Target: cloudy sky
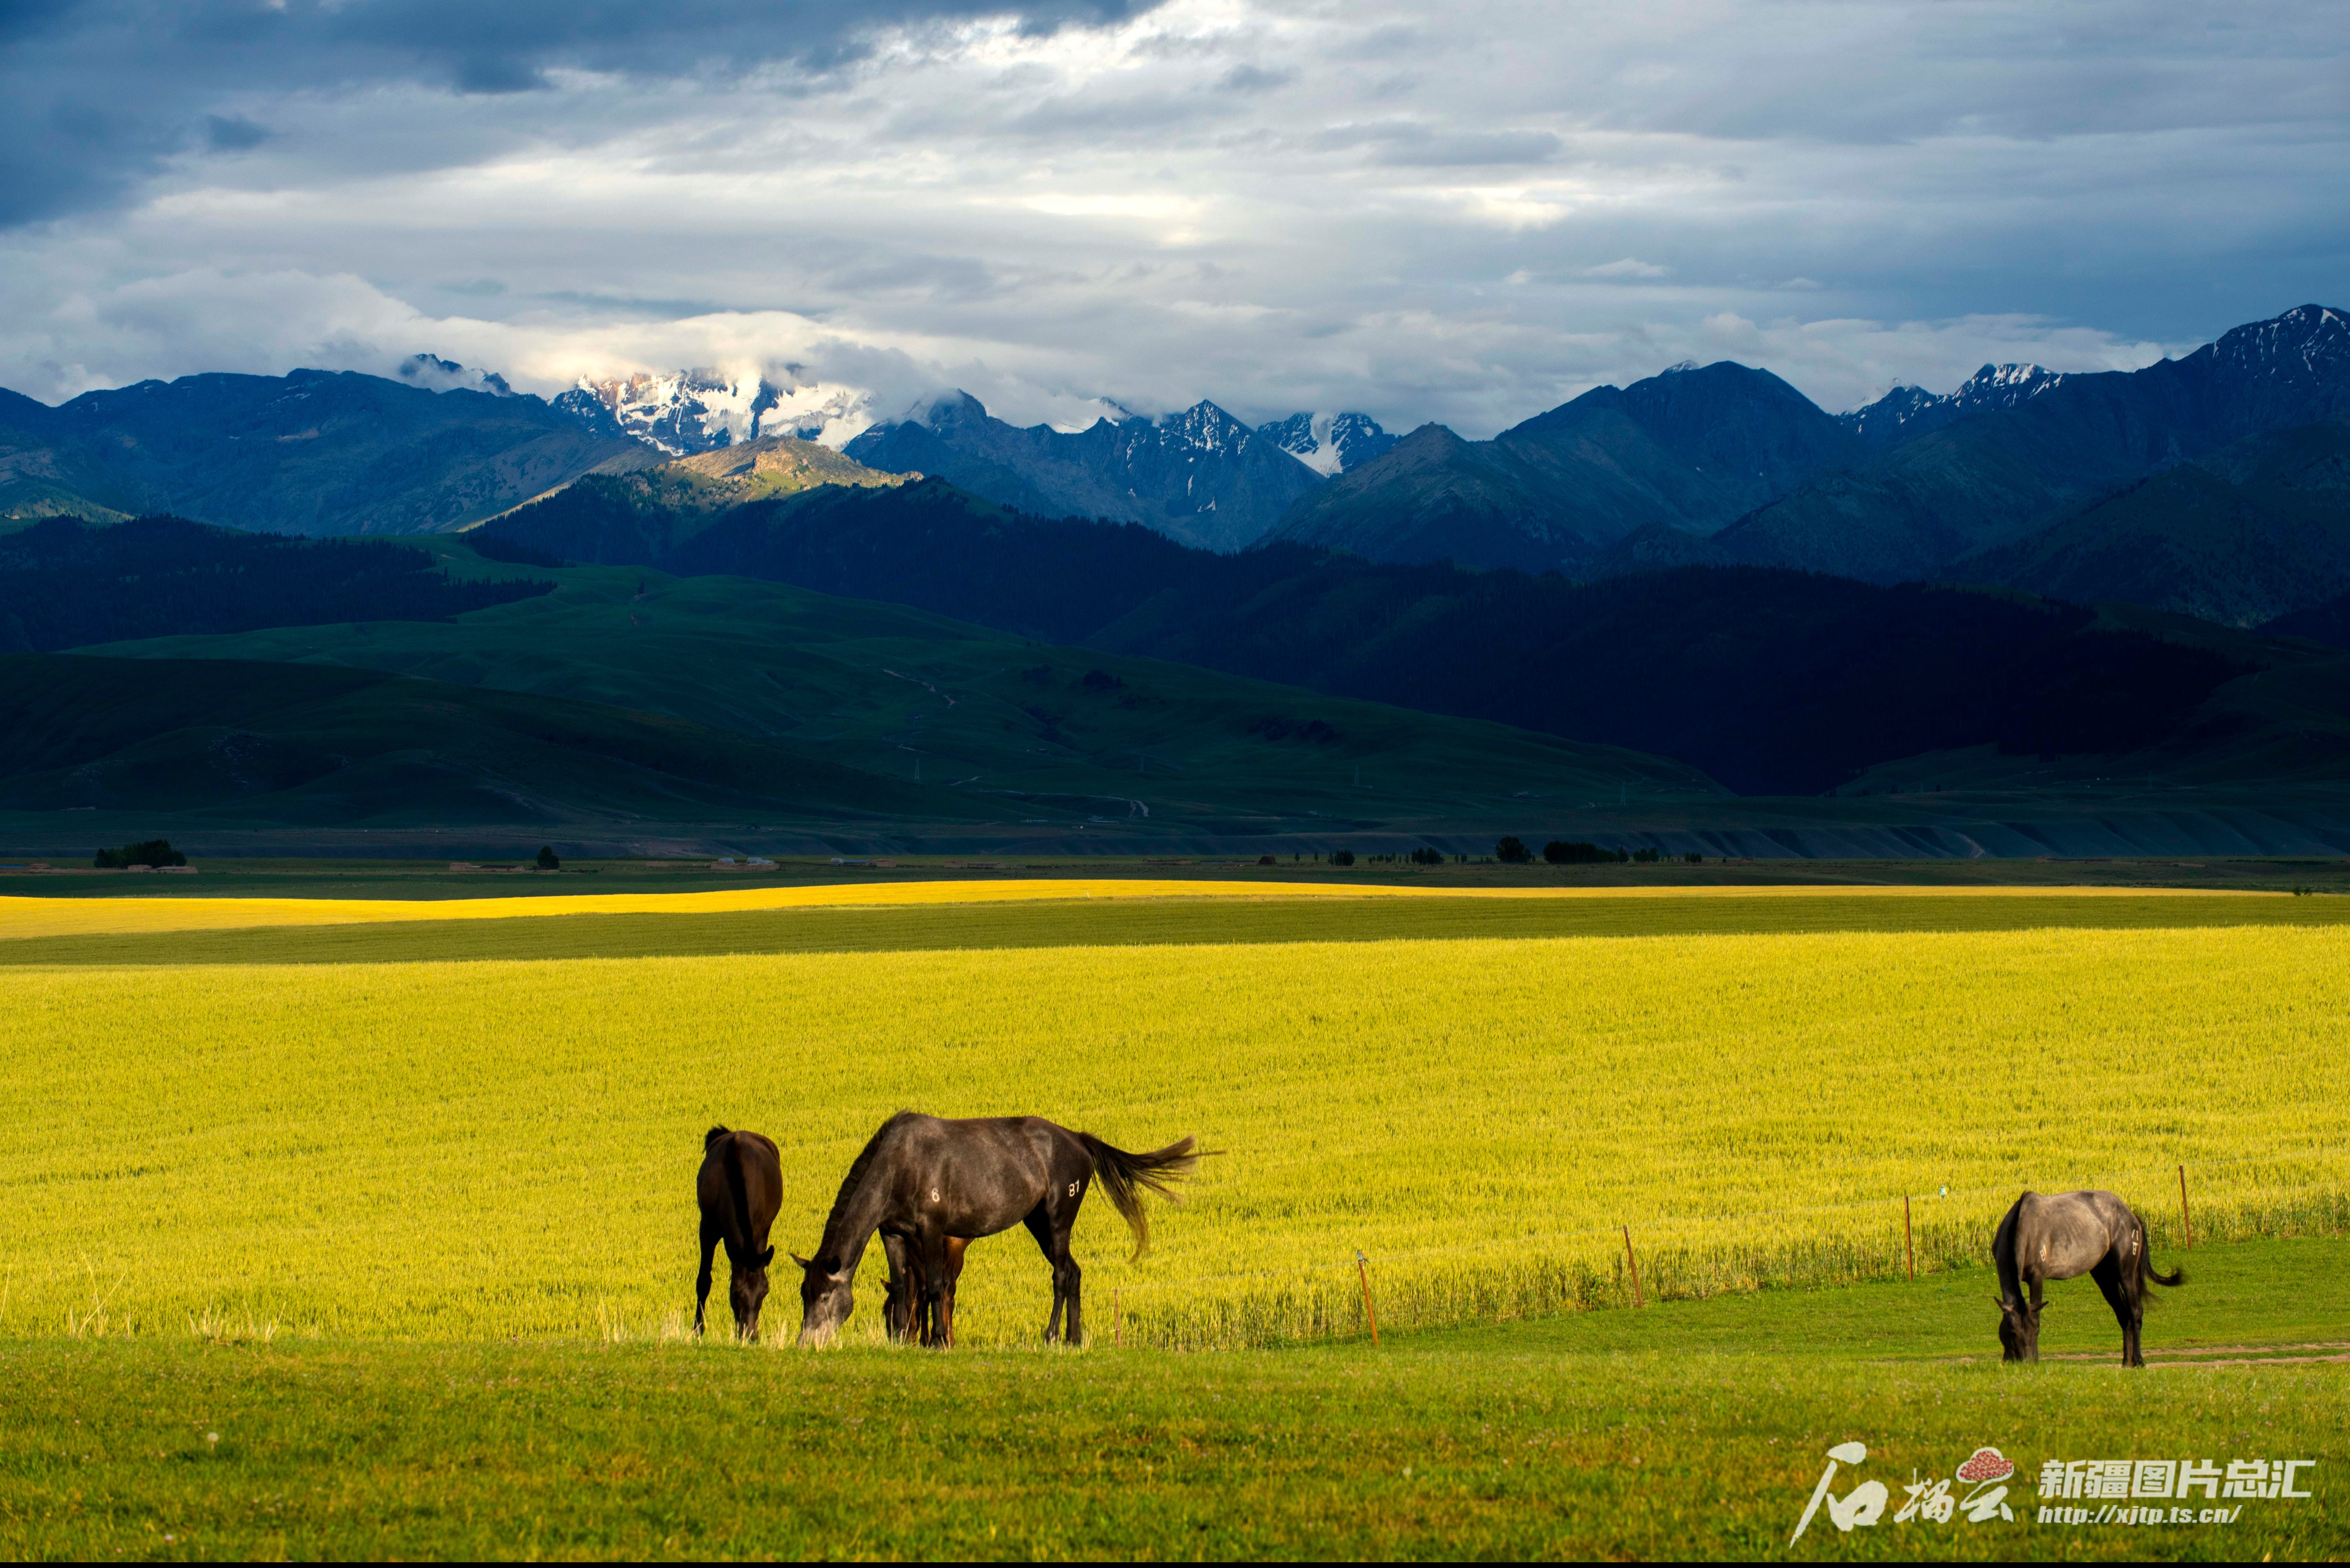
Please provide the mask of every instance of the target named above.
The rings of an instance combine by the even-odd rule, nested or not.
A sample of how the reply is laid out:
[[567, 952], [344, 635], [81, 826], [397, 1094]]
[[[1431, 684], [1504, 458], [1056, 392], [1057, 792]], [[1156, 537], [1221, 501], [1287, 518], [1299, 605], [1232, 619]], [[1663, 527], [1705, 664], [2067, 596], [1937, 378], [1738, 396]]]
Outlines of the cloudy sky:
[[1245, 418], [1353, 407], [1401, 429], [1433, 418], [1481, 437], [1601, 381], [1628, 381], [1686, 358], [1767, 365], [1834, 410], [1906, 380], [1945, 390], [1985, 360], [2033, 359], [2061, 369], [2133, 367], [2304, 301], [2350, 304], [2350, 77], [2338, 5], [1659, 0], [1659, 4], [1049, 0], [1004, 12], [971, 0], [870, 0], [858, 6], [630, 0], [0, 0], [0, 383], [44, 399], [200, 369], [378, 369], [428, 349], [551, 393], [580, 374], [783, 364], [890, 407], [960, 384], [1008, 417], [1076, 421], [1097, 396], [1153, 412], [1210, 397]]

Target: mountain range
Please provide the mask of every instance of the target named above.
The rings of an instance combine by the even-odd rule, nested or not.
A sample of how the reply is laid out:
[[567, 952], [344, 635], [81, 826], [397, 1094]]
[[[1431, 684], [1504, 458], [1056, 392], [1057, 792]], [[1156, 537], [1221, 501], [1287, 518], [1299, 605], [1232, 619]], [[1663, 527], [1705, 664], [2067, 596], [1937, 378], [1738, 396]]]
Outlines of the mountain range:
[[1712, 533], [1817, 472], [1862, 459], [1862, 438], [1772, 373], [1723, 361], [1709, 367], [1679, 366], [1625, 389], [1603, 386], [1481, 442], [1466, 441], [1440, 425], [1423, 425], [1382, 455], [1340, 476], [1292, 509], [1270, 535], [1272, 540], [1347, 549], [1377, 560], [1409, 563], [1449, 559], [1466, 566], [1565, 570], [1645, 525], [1659, 524], [1698, 533]]
[[1480, 443], [1429, 425], [1299, 502], [1270, 536], [1405, 564], [1440, 560], [1605, 578], [1704, 564], [1788, 566], [1887, 584], [1935, 579], [2000, 584], [2077, 600], [2124, 599], [2241, 626], [2253, 626], [2344, 591], [2345, 418], [2350, 418], [2350, 313], [2313, 305], [2232, 330], [2192, 354], [2137, 371], [2061, 376], [2033, 366], [1988, 367], [1947, 398], [1904, 387], [1856, 412], [1833, 417], [1771, 374], [1732, 363], [1680, 367], [1621, 389], [1605, 386]]
[[912, 418], [870, 428], [847, 444], [846, 454], [883, 472], [937, 475], [989, 500], [1039, 515], [1071, 515], [1143, 523], [1183, 543], [1231, 551], [1255, 543], [1298, 498], [1322, 483], [1321, 474], [1295, 454], [1206, 400], [1164, 419], [1102, 418], [1085, 430], [1067, 433], [1042, 424], [1020, 429], [993, 417], [976, 399], [959, 392], [933, 400]]
[[[1010, 425], [960, 391], [928, 400], [904, 418], [868, 425], [868, 394], [779, 370], [769, 376], [688, 371], [586, 382], [549, 402], [514, 392], [499, 376], [420, 354], [389, 378], [301, 369], [284, 377], [201, 375], [85, 394], [58, 408], [0, 392], [0, 517], [74, 514], [101, 521], [162, 512], [229, 526], [292, 534], [411, 533], [463, 528], [594, 475], [601, 480], [764, 442], [810, 474], [932, 476], [1024, 514], [1138, 521], [1180, 542], [1224, 552], [1274, 542], [1347, 551], [1375, 561], [1552, 571], [1590, 581], [1707, 564], [1788, 566], [1887, 584], [1913, 580], [1990, 583], [2073, 600], [2121, 599], [2249, 628], [2350, 590], [2350, 553], [2339, 524], [2350, 388], [2350, 314], [2314, 304], [2233, 329], [2193, 354], [2130, 372], [2058, 374], [2033, 365], [1988, 366], [1947, 396], [1900, 386], [1861, 410], [1832, 415], [1769, 371], [1729, 362], [1679, 366], [1627, 387], [1601, 386], [1480, 442], [1427, 424], [1397, 440], [1360, 413], [1300, 413], [1251, 428], [1210, 400], [1157, 419], [1113, 410], [1082, 431]], [[705, 514], [749, 496], [702, 474], [703, 502], [653, 506], [662, 515]], [[643, 514], [648, 483], [606, 487], [605, 499]]]
[[535, 397], [511, 394], [494, 376], [438, 390], [463, 369], [437, 359], [401, 379], [300, 369], [282, 378], [210, 373], [85, 393], [57, 408], [0, 390], [0, 515], [22, 517], [70, 514], [105, 520], [140, 513], [167, 513], [250, 530], [296, 535], [421, 533], [461, 527], [546, 492], [600, 465], [660, 461], [660, 454], [622, 435], [595, 432]]
[[2230, 331], [2190, 355], [2133, 371], [2070, 376], [2010, 408], [1990, 409], [1902, 441], [1864, 465], [1814, 476], [1723, 530], [1717, 542], [1732, 559], [1805, 567], [1883, 582], [1941, 575], [1970, 552], [2021, 540], [2148, 474], [2219, 451], [2250, 436], [2322, 422], [2350, 410], [2350, 314], [2313, 305]]

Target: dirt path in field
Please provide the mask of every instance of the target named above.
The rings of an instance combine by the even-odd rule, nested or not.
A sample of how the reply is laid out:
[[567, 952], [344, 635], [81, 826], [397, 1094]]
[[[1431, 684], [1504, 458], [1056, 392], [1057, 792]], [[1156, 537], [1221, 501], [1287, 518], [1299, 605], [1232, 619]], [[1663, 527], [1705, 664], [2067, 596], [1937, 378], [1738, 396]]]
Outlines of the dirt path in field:
[[[2148, 1347], [2145, 1352], [2147, 1366], [2296, 1365], [2350, 1362], [2350, 1341], [2321, 1341], [2258, 1345], [2219, 1345], [2166, 1349]], [[2118, 1350], [2111, 1352], [2066, 1352], [2043, 1355], [2043, 1361], [2074, 1363], [2118, 1362]], [[1989, 1356], [1965, 1355], [1948, 1358], [1959, 1362], [1985, 1361]]]

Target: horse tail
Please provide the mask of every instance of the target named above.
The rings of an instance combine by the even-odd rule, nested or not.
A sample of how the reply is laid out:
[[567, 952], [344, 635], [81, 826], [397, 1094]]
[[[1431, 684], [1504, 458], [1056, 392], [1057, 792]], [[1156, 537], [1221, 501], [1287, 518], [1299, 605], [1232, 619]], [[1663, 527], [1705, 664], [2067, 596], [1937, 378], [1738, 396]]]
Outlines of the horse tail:
[[2016, 1236], [2022, 1203], [2022, 1196], [2006, 1212], [1996, 1229], [1992, 1247], [1992, 1259], [2000, 1285], [2002, 1302], [2012, 1302], [2021, 1306], [2025, 1300], [2018, 1254]]
[[1097, 1181], [1121, 1216], [1125, 1218], [1136, 1238], [1135, 1259], [1139, 1260], [1149, 1251], [1148, 1218], [1140, 1204], [1139, 1188], [1148, 1188], [1172, 1201], [1178, 1200], [1167, 1185], [1167, 1180], [1191, 1173], [1201, 1156], [1195, 1148], [1196, 1139], [1188, 1136], [1157, 1151], [1138, 1154], [1120, 1150], [1087, 1133], [1079, 1132], [1075, 1135], [1089, 1157]]
[[2161, 1284], [2167, 1287], [2177, 1287], [2186, 1282], [2187, 1273], [2182, 1265], [2167, 1275], [2155, 1269], [2151, 1263], [2150, 1248], [2142, 1220], [2140, 1221], [2138, 1259], [2141, 1280]]

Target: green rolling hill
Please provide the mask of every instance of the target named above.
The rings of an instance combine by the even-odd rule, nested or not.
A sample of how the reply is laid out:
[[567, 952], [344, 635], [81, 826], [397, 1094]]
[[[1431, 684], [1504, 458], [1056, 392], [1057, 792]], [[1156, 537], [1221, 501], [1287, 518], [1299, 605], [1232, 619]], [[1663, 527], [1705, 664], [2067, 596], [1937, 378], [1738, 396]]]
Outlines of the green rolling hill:
[[666, 715], [588, 701], [408, 678], [357, 668], [197, 658], [131, 661], [71, 655], [0, 656], [0, 811], [142, 816], [158, 822], [351, 827], [448, 827], [641, 819], [820, 818], [874, 823], [885, 817], [969, 817], [974, 809], [948, 793], [873, 774], [828, 758]]
[[[733, 577], [675, 578], [633, 566], [544, 569], [556, 592], [438, 622], [376, 621], [116, 643], [82, 650], [120, 659], [231, 659], [399, 674], [458, 687], [654, 714], [921, 794], [861, 808], [939, 824], [986, 819], [1016, 832], [1116, 830], [1131, 837], [1313, 831], [1382, 824], [1494, 821], [1527, 799], [1623, 804], [1710, 801], [1727, 793], [1697, 769], [1643, 753], [1296, 690], [1180, 664], [1045, 645], [918, 611]], [[454, 577], [496, 577], [514, 571], [445, 536], [428, 544]]]

